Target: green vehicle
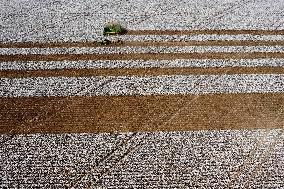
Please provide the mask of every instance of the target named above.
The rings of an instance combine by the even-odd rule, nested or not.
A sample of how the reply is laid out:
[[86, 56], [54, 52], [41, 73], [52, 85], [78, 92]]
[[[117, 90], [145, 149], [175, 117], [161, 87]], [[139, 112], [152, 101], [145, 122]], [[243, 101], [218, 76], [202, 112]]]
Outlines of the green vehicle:
[[104, 27], [103, 35], [117, 35], [126, 33], [126, 29], [122, 27], [119, 23], [113, 22], [109, 23]]

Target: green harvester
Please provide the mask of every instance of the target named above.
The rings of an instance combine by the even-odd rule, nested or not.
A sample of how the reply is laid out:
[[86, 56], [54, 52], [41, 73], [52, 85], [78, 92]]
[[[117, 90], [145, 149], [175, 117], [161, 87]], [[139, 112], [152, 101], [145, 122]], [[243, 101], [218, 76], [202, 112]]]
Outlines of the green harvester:
[[113, 22], [109, 23], [104, 27], [103, 35], [117, 35], [126, 33], [126, 29], [122, 27], [119, 23]]

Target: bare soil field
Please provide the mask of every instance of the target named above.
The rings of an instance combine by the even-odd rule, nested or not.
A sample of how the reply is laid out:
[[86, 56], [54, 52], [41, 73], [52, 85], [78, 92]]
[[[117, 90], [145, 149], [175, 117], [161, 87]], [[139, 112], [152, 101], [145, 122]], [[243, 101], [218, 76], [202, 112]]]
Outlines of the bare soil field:
[[24, 133], [78, 133], [133, 132], [174, 131], [205, 130], [252, 129], [261, 128], [265, 129], [276, 128], [281, 128], [284, 120], [283, 104], [284, 94], [212, 94], [210, 95], [172, 95], [159, 96], [155, 95], [151, 96], [125, 96], [109, 97], [105, 96], [99, 97], [47, 97], [15, 98], [1, 98], [1, 133], [19, 134]]

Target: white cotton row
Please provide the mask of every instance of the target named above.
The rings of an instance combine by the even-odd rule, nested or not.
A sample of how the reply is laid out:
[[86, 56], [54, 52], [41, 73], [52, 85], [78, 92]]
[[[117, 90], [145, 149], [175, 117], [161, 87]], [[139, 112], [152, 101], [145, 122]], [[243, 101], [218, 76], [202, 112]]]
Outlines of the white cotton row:
[[113, 96], [120, 95], [142, 95], [165, 94], [197, 94], [220, 93], [269, 93], [284, 92], [284, 74], [237, 74], [233, 75], [168, 75], [140, 77], [136, 76], [117, 76], [119, 77], [109, 76], [105, 77], [101, 76], [93, 77], [41, 77], [19, 78], [0, 78], [0, 96], [5, 97], [21, 97], [44, 96], [94, 96], [109, 95]]
[[63, 69], [80, 69], [113, 68], [173, 68], [180, 67], [178, 68], [195, 67], [205, 68], [216, 67], [263, 67], [267, 66], [272, 67], [284, 67], [284, 59], [245, 59], [235, 60], [203, 59], [177, 59], [175, 60], [100, 60], [94, 61], [90, 60], [68, 61], [26, 61], [4, 62], [0, 62], [0, 70], [40, 70]]
[[86, 47], [78, 48], [80, 47], [62, 48], [0, 48], [0, 55], [19, 55], [38, 54], [42, 54], [46, 55], [53, 54], [119, 54], [124, 53], [122, 54], [141, 53], [210, 53], [233, 52], [284, 52], [284, 46], [173, 46], [169, 47], [163, 46], [135, 47], [130, 46], [128, 47]]

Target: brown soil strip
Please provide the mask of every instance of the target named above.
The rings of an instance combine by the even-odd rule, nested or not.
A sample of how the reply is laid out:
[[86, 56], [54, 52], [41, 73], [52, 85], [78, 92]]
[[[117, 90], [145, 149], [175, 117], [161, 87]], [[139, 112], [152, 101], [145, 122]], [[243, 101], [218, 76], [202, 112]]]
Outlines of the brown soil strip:
[[[197, 97], [196, 95], [179, 95], [119, 96], [76, 97], [40, 97], [18, 98], [0, 98], [0, 133], [77, 133], [88, 132], [92, 133], [109, 132], [126, 132], [149, 131], [177, 131], [200, 130], [223, 129], [243, 129], [266, 128], [275, 127], [281, 129], [284, 115], [279, 113], [284, 107], [284, 94], [280, 93], [267, 93], [265, 94], [219, 94], [201, 95]], [[279, 116], [277, 124], [269, 124]]]
[[124, 41], [124, 42], [120, 44], [116, 43], [112, 43], [108, 45], [101, 45], [97, 43], [93, 42], [87, 42], [83, 43], [79, 42], [69, 43], [14, 43], [0, 44], [0, 48], [61, 48], [66, 47], [64, 48], [77, 47], [127, 47], [136, 46], [140, 47], [157, 46], [273, 46], [277, 45], [282, 46], [284, 45], [284, 41], [249, 41], [251, 40], [243, 41], [238, 41], [234, 40], [230, 41], [214, 40], [210, 40], [206, 41], [171, 41], [157, 42], [153, 41], [149, 42], [129, 41]]
[[213, 34], [220, 35], [239, 35], [243, 34], [260, 35], [284, 35], [284, 30], [131, 30], [127, 32], [127, 35], [204, 35], [202, 34], [207, 35]]
[[0, 62], [17, 61], [61, 61], [65, 60], [70, 61], [85, 60], [164, 60], [187, 59], [247, 59], [270, 58], [284, 58], [284, 52], [258, 52], [246, 53], [230, 52], [226, 53], [222, 52], [223, 53], [141, 53], [119, 54], [118, 53], [112, 54], [60, 54], [40, 55], [36, 54], [32, 55], [0, 55]]
[[54, 43], [14, 43], [0, 44], [0, 48], [59, 48], [82, 47], [128, 47], [136, 46], [140, 47], [157, 46], [278, 46], [284, 46], [284, 41], [264, 41], [256, 40], [258, 41], [247, 40], [241, 41], [235, 40], [227, 41], [219, 40], [197, 41], [193, 40], [191, 41], [186, 41], [182, 42], [178, 41], [152, 42], [127, 41], [124, 42], [120, 44], [116, 43], [112, 43], [108, 45], [101, 45], [97, 43], [93, 42], [84, 42]]
[[211, 75], [224, 74], [284, 74], [284, 67], [236, 67], [214, 68], [195, 68], [188, 67], [186, 68], [129, 68], [107, 69], [69, 69], [47, 70], [33, 70], [29, 71], [19, 70], [10, 70], [0, 71], [0, 77], [12, 78], [33, 77], [56, 77], [60, 76], [71, 77], [79, 77], [102, 76], [148, 76], [171, 75], [185, 75], [192, 74], [196, 75], [205, 74]]

